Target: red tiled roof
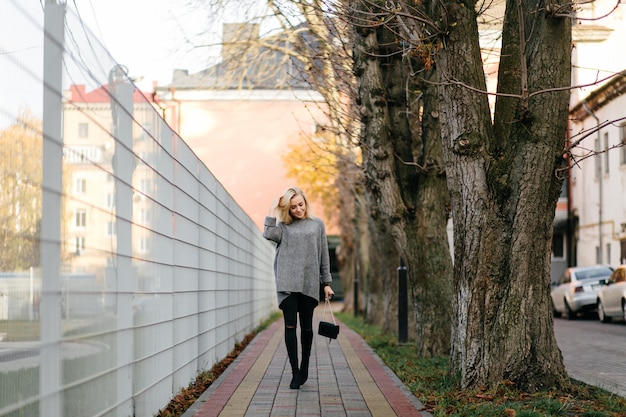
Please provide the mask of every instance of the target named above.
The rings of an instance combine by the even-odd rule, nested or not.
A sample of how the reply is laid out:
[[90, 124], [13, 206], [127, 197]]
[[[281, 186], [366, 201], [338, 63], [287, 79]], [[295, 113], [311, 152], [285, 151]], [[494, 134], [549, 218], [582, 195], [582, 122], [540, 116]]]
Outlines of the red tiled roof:
[[[85, 85], [79, 84], [72, 84], [70, 88], [68, 101], [76, 103], [110, 103], [110, 94], [108, 85], [104, 85], [87, 93]], [[135, 89], [133, 93], [133, 103], [150, 102], [154, 102], [153, 95], [149, 93], [145, 93]]]

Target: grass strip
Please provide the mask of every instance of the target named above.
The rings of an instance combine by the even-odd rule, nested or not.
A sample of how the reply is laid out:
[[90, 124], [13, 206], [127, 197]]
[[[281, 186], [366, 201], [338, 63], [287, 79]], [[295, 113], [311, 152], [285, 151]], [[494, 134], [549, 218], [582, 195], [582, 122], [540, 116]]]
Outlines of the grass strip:
[[570, 379], [570, 385], [559, 391], [546, 391], [530, 393], [517, 390], [512, 382], [504, 381], [490, 389], [464, 390], [460, 388], [460, 379], [448, 372], [448, 357], [423, 358], [417, 355], [415, 347], [409, 344], [398, 344], [396, 334], [384, 334], [380, 327], [367, 324], [361, 317], [355, 317], [350, 313], [337, 313], [337, 317], [344, 324], [360, 335], [366, 342], [421, 402], [434, 417], [539, 417], [543, 416], [558, 417], [626, 417], [626, 399], [603, 389]]

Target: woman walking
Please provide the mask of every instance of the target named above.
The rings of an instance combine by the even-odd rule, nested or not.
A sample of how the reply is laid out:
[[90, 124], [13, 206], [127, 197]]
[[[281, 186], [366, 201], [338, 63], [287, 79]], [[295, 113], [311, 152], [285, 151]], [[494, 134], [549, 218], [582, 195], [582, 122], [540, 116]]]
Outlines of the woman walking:
[[[263, 236], [277, 244], [274, 266], [278, 302], [279, 308], [283, 311], [285, 330], [284, 339], [292, 371], [291, 389], [298, 389], [308, 378], [309, 361], [313, 338], [313, 313], [318, 304], [319, 290], [320, 283], [324, 286], [324, 294], [327, 299], [335, 295], [330, 285], [332, 281], [327, 240], [324, 223], [313, 215], [305, 194], [298, 187], [289, 187], [279, 199], [272, 204], [270, 215], [265, 218]], [[301, 329], [300, 333], [302, 360], [299, 365], [296, 330], [299, 315]]]

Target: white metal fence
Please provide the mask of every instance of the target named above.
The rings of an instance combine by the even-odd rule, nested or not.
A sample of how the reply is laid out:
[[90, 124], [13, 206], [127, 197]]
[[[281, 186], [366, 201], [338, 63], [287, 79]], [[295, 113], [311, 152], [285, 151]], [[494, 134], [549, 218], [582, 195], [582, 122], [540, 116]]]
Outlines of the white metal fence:
[[0, 334], [0, 416], [86, 417], [91, 416], [153, 416], [201, 370], [208, 369], [276, 308], [272, 267], [273, 247], [261, 237], [259, 230], [189, 147], [163, 121], [158, 104], [135, 88], [122, 66], [118, 65], [72, 11], [54, 1], [10, 0], [0, 2], [0, 243]]

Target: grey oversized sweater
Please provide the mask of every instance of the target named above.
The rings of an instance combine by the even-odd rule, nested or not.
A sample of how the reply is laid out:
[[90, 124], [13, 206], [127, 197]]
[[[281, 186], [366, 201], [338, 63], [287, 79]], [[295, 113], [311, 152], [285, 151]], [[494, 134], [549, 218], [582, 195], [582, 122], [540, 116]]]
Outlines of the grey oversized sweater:
[[263, 236], [267, 239], [273, 241], [277, 244], [274, 265], [275, 278], [279, 304], [287, 297], [288, 293], [299, 292], [317, 300], [319, 299], [319, 286], [321, 282], [331, 282], [330, 266], [328, 246], [324, 223], [319, 219], [296, 219], [288, 225], [277, 222], [275, 217], [266, 217], [264, 223], [264, 231]]

